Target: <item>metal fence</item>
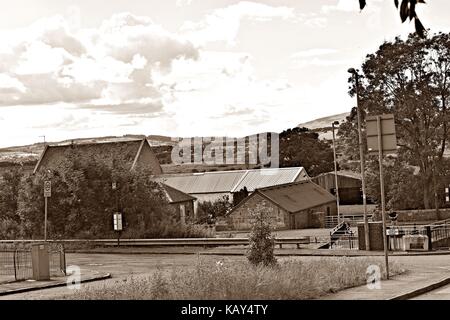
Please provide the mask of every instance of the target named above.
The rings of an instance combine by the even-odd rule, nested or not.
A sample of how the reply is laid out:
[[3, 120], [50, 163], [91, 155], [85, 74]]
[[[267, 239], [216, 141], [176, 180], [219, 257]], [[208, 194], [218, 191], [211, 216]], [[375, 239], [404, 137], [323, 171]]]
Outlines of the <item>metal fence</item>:
[[[17, 243], [13, 244], [0, 244], [0, 283], [33, 279], [32, 253], [31, 244], [27, 243]], [[52, 243], [49, 247], [50, 276], [53, 277], [64, 276], [66, 273], [66, 266], [64, 246], [61, 244]]]

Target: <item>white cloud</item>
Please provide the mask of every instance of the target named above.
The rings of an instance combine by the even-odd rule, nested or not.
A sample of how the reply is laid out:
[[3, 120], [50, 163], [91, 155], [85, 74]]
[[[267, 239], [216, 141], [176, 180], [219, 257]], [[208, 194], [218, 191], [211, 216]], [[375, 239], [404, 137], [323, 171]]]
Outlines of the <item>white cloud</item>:
[[215, 10], [209, 14], [201, 22], [185, 22], [181, 28], [182, 32], [195, 43], [202, 45], [208, 42], [224, 41], [230, 45], [233, 45], [240, 29], [242, 20], [248, 20], [264, 22], [265, 21], [270, 21], [274, 19], [282, 19], [287, 20], [295, 17], [294, 9], [284, 6], [280, 6], [276, 7], [260, 3], [245, 1], [239, 3]]
[[177, 7], [181, 7], [188, 6], [192, 4], [193, 0], [176, 0], [176, 5]]
[[336, 49], [326, 48], [311, 48], [313, 49], [309, 49], [298, 52], [292, 55], [292, 58], [296, 58], [313, 57], [317, 56], [326, 55], [332, 54], [337, 52], [337, 50]]
[[135, 104], [148, 105], [143, 99], [159, 100], [162, 96], [158, 88], [154, 86], [152, 76], [154, 72], [169, 72], [173, 61], [180, 59], [197, 59], [198, 51], [191, 42], [156, 25], [148, 17], [138, 17], [128, 13], [113, 15], [97, 29], [82, 29], [74, 30], [74, 22], [70, 23], [60, 16], [40, 20], [28, 28], [9, 32], [4, 39], [3, 48], [0, 52], [0, 106], [65, 102], [70, 103], [93, 105], [91, 101], [110, 101], [114, 105], [130, 105]]

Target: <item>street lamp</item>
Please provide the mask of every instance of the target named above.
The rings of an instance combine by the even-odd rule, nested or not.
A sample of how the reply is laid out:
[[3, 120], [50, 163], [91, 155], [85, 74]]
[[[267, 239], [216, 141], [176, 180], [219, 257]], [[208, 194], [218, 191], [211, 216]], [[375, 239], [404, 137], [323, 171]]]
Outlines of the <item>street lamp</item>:
[[359, 77], [358, 70], [351, 68], [347, 71], [354, 76], [355, 80], [355, 87], [357, 102], [358, 134], [359, 138], [360, 160], [361, 171], [362, 189], [363, 198], [364, 220], [365, 242], [365, 246], [366, 250], [370, 250], [369, 229], [367, 211], [366, 191], [365, 176], [365, 158], [363, 142], [362, 135], [361, 123], [362, 123], [360, 107], [361, 103], [360, 104], [359, 89]]
[[340, 213], [340, 209], [339, 202], [340, 202], [339, 197], [338, 178], [337, 173], [337, 160], [336, 155], [335, 136], [335, 125], [339, 126], [339, 121], [334, 121], [332, 124], [333, 144], [334, 163], [335, 179], [335, 192], [337, 205], [338, 223], [339, 225], [341, 221]]

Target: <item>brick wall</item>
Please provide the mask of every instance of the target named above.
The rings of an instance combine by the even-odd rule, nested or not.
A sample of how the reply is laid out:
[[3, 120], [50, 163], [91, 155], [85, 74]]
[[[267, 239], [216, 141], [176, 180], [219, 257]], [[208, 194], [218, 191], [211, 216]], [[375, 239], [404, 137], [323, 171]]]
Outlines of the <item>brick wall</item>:
[[[371, 251], [380, 251], [384, 250], [383, 237], [382, 222], [369, 222], [369, 231], [370, 247]], [[359, 250], [365, 250], [365, 241], [364, 224], [359, 222], [358, 227], [358, 234]]]
[[435, 209], [430, 209], [426, 210], [413, 210], [397, 211], [398, 215], [398, 223], [407, 222], [431, 222], [448, 219], [450, 218], [450, 209], [439, 209], [439, 214], [437, 214]]

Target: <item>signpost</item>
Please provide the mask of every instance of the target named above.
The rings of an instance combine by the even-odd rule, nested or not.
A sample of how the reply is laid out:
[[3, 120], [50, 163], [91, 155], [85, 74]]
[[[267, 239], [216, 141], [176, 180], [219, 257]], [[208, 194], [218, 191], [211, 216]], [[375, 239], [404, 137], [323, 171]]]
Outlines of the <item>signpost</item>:
[[47, 180], [48, 181], [44, 181], [44, 190], [45, 208], [44, 227], [44, 241], [47, 241], [47, 225], [48, 207], [48, 198], [52, 197], [51, 196], [51, 181]]
[[383, 240], [387, 278], [389, 279], [388, 249], [386, 225], [385, 198], [383, 167], [383, 155], [397, 152], [397, 142], [396, 137], [394, 115], [392, 114], [383, 114], [385, 115], [371, 116], [366, 118], [366, 126], [367, 142], [369, 154], [378, 154], [379, 162], [380, 180], [381, 202], [382, 210]]
[[122, 214], [118, 212], [113, 214], [113, 223], [114, 229], [117, 233], [118, 231], [118, 246], [120, 246], [120, 236], [122, 229], [123, 231], [122, 218]]

